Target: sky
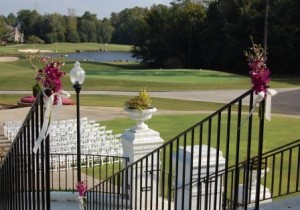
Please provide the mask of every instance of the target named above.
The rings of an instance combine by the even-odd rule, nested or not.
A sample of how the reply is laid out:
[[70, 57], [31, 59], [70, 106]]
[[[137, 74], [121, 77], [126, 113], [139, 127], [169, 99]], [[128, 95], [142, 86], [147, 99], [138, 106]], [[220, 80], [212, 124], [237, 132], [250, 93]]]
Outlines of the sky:
[[17, 14], [18, 11], [23, 9], [36, 10], [42, 15], [46, 13], [51, 14], [57, 12], [63, 15], [68, 15], [68, 9], [74, 9], [77, 16], [82, 16], [86, 10], [93, 14], [97, 14], [97, 18], [101, 19], [105, 17], [110, 17], [111, 12], [119, 12], [126, 8], [132, 8], [136, 6], [143, 7], [150, 7], [154, 4], [161, 4], [169, 6], [172, 0], [1, 0], [0, 7], [0, 15], [4, 15], [6, 16], [10, 13]]

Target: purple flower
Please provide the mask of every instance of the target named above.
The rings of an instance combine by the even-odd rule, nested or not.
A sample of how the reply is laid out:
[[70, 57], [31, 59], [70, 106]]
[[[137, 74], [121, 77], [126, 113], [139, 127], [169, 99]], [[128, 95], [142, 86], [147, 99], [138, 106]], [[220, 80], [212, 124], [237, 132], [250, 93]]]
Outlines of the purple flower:
[[47, 64], [43, 67], [45, 68], [40, 69], [37, 71], [36, 80], [42, 84], [45, 88], [49, 88], [54, 93], [56, 93], [62, 90], [62, 84], [61, 79], [65, 74], [65, 72], [61, 70], [62, 65], [63, 67], [63, 62], [57, 61], [52, 61], [48, 63], [48, 61], [46, 58], [42, 58], [41, 61], [42, 62]]
[[265, 63], [266, 59], [266, 54], [265, 56], [264, 50], [260, 45], [254, 44], [252, 38], [252, 46], [250, 49], [250, 51], [245, 53], [247, 57], [249, 64], [248, 63], [250, 69], [249, 73], [251, 78], [252, 86], [252, 90], [256, 92], [254, 93], [257, 94], [260, 92], [266, 92], [269, 86], [268, 84], [270, 81], [270, 76], [271, 72], [270, 71], [267, 67]]
[[80, 183], [79, 181], [76, 185], [77, 191], [79, 192], [79, 196], [84, 197], [87, 191], [87, 186], [86, 182], [82, 181]]

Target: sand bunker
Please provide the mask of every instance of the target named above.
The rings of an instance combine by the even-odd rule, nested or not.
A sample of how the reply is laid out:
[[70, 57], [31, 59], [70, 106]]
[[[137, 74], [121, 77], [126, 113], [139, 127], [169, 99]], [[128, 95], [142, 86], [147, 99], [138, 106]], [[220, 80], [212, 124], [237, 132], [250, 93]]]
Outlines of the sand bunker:
[[11, 62], [16, 61], [20, 58], [16, 57], [0, 57], [0, 62]]
[[49, 50], [45, 50], [33, 49], [18, 49], [19, 52], [31, 53], [35, 53], [39, 52], [44, 53], [49, 53], [53, 52]]

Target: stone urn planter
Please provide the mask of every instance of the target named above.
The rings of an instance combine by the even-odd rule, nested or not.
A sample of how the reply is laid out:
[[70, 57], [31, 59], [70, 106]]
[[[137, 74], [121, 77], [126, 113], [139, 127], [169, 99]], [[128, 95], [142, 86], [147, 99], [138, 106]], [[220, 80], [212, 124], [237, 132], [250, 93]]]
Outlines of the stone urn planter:
[[[257, 181], [257, 169], [250, 169], [249, 172], [249, 176], [251, 179], [251, 189], [256, 189]], [[262, 168], [261, 171], [261, 177], [262, 179], [265, 175], [269, 170], [269, 169], [267, 166], [266, 168]]]
[[[257, 158], [252, 159], [254, 160], [250, 160], [249, 169], [249, 178], [250, 178], [249, 182], [249, 186], [252, 190], [255, 189], [256, 189], [257, 181], [257, 173], [258, 167]], [[265, 175], [269, 170], [269, 169], [265, 161], [262, 161], [261, 164], [261, 177], [259, 178], [263, 178]]]
[[125, 110], [128, 114], [131, 119], [136, 121], [136, 125], [129, 130], [135, 131], [138, 130], [148, 129], [148, 124], [147, 126], [144, 122], [147, 120], [151, 119], [153, 113], [154, 113], [158, 110], [154, 107], [146, 109], [142, 110], [141, 110], [129, 108], [125, 108]]

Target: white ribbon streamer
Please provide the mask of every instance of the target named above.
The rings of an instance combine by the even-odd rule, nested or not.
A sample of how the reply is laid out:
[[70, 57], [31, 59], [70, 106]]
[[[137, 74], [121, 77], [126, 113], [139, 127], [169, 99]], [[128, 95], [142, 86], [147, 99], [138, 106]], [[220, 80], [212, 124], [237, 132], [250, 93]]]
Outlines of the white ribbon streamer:
[[271, 101], [273, 95], [274, 97], [277, 93], [277, 91], [273, 89], [267, 89], [266, 101], [265, 112], [265, 118], [269, 121], [271, 121]]
[[[45, 103], [45, 108], [44, 121], [38, 138], [35, 143], [33, 150], [33, 154], [34, 152], [36, 154], [38, 149], [39, 149], [42, 142], [47, 136], [50, 130], [51, 129], [49, 129], [54, 119], [58, 112], [62, 107], [62, 98], [69, 98], [70, 96], [70, 94], [63, 90], [61, 91], [53, 94], [49, 97], [47, 97], [44, 93]], [[54, 99], [56, 95], [57, 97], [57, 104], [58, 105], [54, 106]]]
[[250, 112], [249, 113], [248, 117], [245, 119], [244, 119], [239, 128], [240, 130], [240, 128], [253, 114], [255, 110], [255, 107], [266, 97], [265, 114], [265, 119], [268, 119], [266, 120], [271, 121], [271, 98], [277, 94], [277, 91], [273, 89], [267, 89], [267, 91], [266, 93], [264, 92], [263, 91], [258, 93], [254, 103], [254, 105]]

